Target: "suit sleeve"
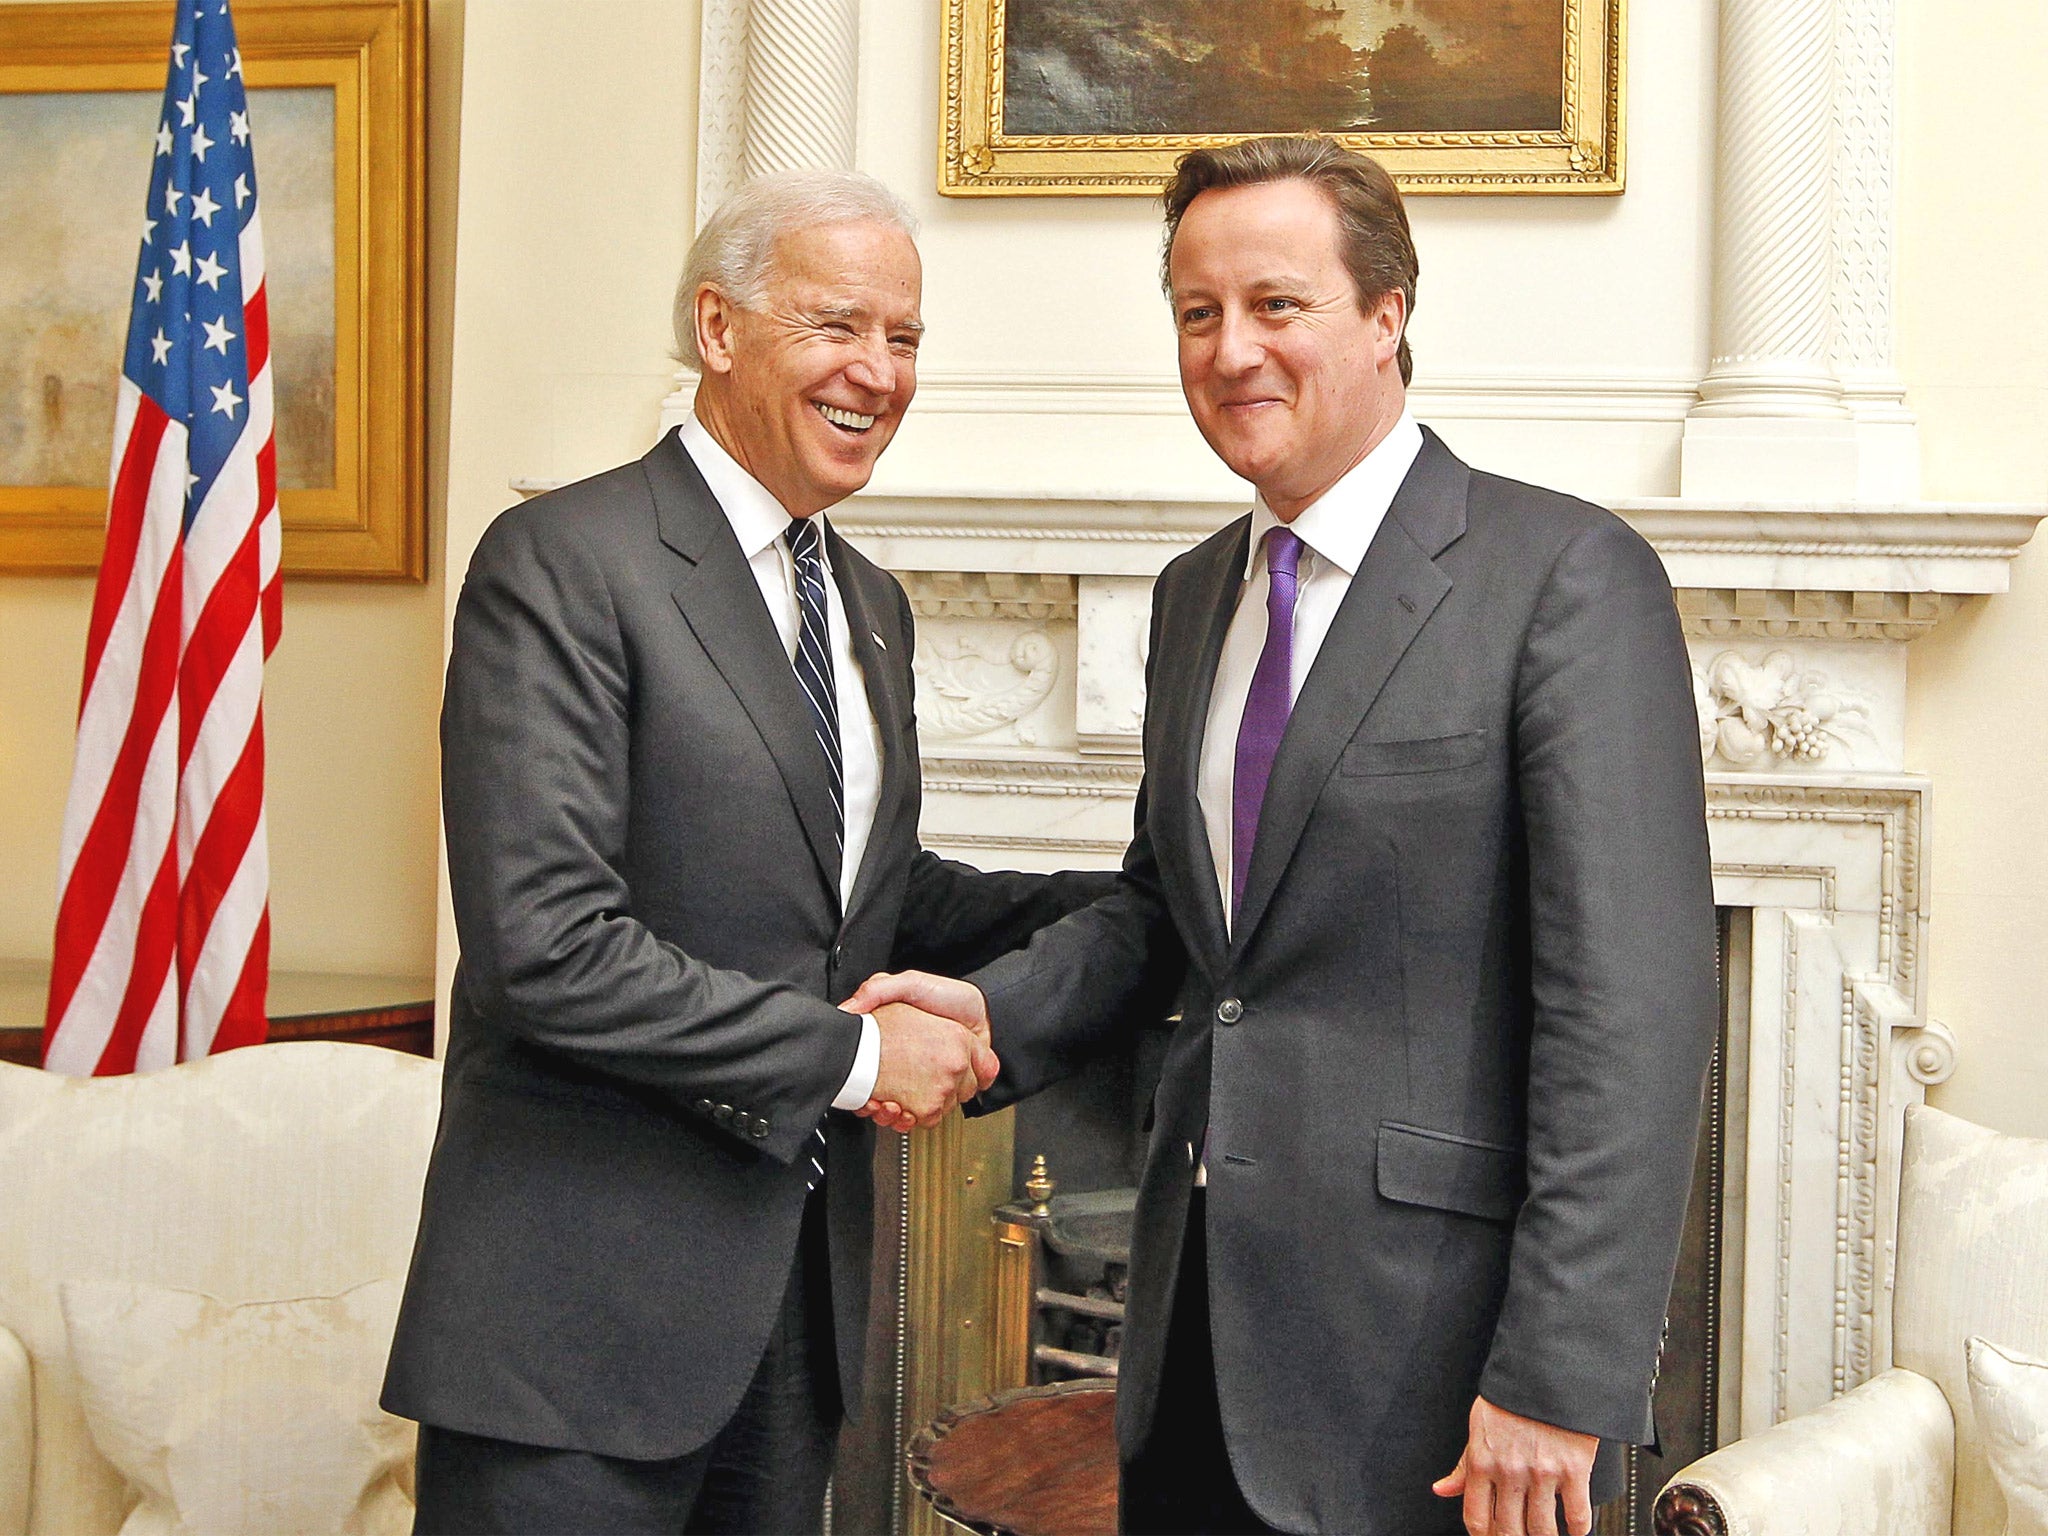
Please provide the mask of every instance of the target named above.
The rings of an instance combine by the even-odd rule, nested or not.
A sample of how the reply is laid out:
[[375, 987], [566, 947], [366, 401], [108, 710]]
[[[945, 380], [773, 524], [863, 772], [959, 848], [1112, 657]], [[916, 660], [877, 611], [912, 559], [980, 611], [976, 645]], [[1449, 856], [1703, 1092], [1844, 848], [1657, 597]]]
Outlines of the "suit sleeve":
[[[1114, 871], [1067, 871], [1050, 875], [1005, 871], [983, 871], [921, 849], [913, 856], [892, 959], [894, 969], [917, 969], [959, 977], [1020, 946], [1039, 929], [1107, 893], [1116, 884]], [[914, 616], [900, 585], [896, 589], [906, 672], [914, 652]], [[914, 673], [907, 685], [914, 696]]]
[[1498, 1407], [1616, 1441], [1650, 1442], [1649, 1395], [1693, 1166], [1703, 1080], [1718, 1026], [1715, 924], [1701, 766], [1687, 657], [1668, 581], [1654, 552], [1618, 519], [1604, 518], [1566, 547], [1546, 580], [1522, 655], [1514, 702], [1518, 782], [1526, 828], [1533, 1011], [1528, 1074], [1528, 1195], [1516, 1221], [1506, 1299], [1479, 1390]]
[[[987, 997], [994, 1048], [1003, 1065], [996, 1083], [969, 1106], [969, 1113], [987, 1113], [1027, 1097], [1074, 1073], [1094, 1057], [1132, 1046], [1137, 1029], [1157, 1024], [1185, 971], [1186, 956], [1168, 909], [1147, 825], [1149, 779], [1139, 785], [1134, 814], [1134, 833], [1121, 868], [1098, 897], [1033, 935], [1026, 947], [999, 958], [970, 977]], [[1156, 593], [1148, 658], [1158, 655], [1161, 603]], [[1147, 662], [1148, 697], [1153, 663]]]
[[479, 546], [458, 602], [442, 718], [443, 798], [451, 892], [461, 951], [458, 986], [482, 1019], [592, 1075], [655, 1093], [685, 1107], [703, 1098], [741, 1106], [770, 1124], [769, 1136], [745, 1143], [789, 1162], [845, 1082], [861, 1036], [859, 1020], [794, 987], [708, 965], [659, 938], [635, 917], [626, 875], [631, 709], [626, 650], [603, 571], [572, 530], [539, 516], [536, 505], [498, 519]]

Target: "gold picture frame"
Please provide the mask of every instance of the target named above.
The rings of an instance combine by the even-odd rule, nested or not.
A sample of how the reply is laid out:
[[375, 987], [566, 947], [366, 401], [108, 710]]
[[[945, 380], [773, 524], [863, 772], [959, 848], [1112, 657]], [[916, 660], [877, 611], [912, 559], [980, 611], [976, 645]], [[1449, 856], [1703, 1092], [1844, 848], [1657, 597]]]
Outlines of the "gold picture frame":
[[[238, 0], [233, 9], [254, 122], [259, 195], [263, 197], [277, 367], [289, 361], [279, 331], [280, 236], [291, 236], [269, 217], [272, 174], [298, 173], [311, 212], [297, 227], [315, 232], [301, 265], [320, 276], [301, 306], [316, 318], [303, 390], [279, 376], [280, 461], [288, 411], [313, 422], [308, 472], [295, 479], [280, 465], [284, 573], [290, 578], [425, 579], [424, 434], [424, 4], [414, 0]], [[124, 94], [147, 99], [150, 126], [164, 85], [174, 13], [172, 3], [0, 4], [0, 107], [74, 123], [76, 134], [112, 136], [111, 117], [135, 115]], [[99, 483], [84, 484], [83, 446], [101, 427], [76, 412], [68, 421], [66, 484], [0, 483], [0, 572], [81, 573], [96, 569], [103, 551], [111, 427], [104, 429]], [[96, 261], [75, 283], [95, 285], [92, 305], [66, 311], [67, 333], [100, 349], [116, 297], [124, 334], [133, 245], [123, 244], [129, 266], [103, 291]], [[265, 93], [276, 105], [275, 124], [296, 116], [305, 150], [265, 165]], [[134, 149], [134, 193], [118, 211], [121, 230], [140, 225], [148, 168], [147, 137]], [[15, 435], [31, 432], [32, 379], [12, 378], [14, 402], [0, 395], [0, 413], [16, 409]], [[83, 146], [117, 177], [128, 176], [124, 157], [97, 142]], [[67, 381], [59, 363], [43, 383], [42, 395], [61, 403]], [[95, 217], [116, 218], [112, 194], [89, 194]], [[121, 365], [117, 333], [104, 371], [109, 391]], [[49, 239], [15, 211], [16, 239]], [[115, 250], [103, 234], [87, 231], [82, 244]], [[331, 192], [327, 192], [329, 146], [321, 144], [331, 117]], [[33, 343], [36, 313], [17, 320]], [[331, 252], [316, 248], [331, 228]], [[323, 287], [331, 264], [331, 307]]]
[[[1131, 110], [1129, 81], [1109, 82], [1090, 103], [1090, 40], [1104, 32], [1148, 25], [1124, 0], [944, 0], [940, 192], [946, 196], [1157, 195], [1182, 153], [1265, 132], [1324, 131], [1379, 159], [1408, 194], [1620, 194], [1625, 184], [1624, 0], [1549, 0], [1563, 21], [1557, 28], [1534, 0], [1407, 0], [1400, 6], [1309, 0], [1268, 0], [1269, 8], [1322, 18], [1321, 59], [1336, 39], [1353, 53], [1350, 71], [1370, 70], [1370, 50], [1352, 50], [1342, 31], [1381, 11], [1404, 16], [1404, 80], [1420, 82], [1404, 100], [1411, 121], [1392, 131], [1357, 128], [1306, 107], [1317, 87], [1312, 76], [1279, 76], [1302, 91], [1303, 121], [1290, 120], [1285, 99], [1268, 104], [1263, 122], [1230, 122], [1231, 107], [1199, 104], [1214, 96], [1230, 99], [1231, 69], [1247, 55], [1229, 39], [1191, 37], [1171, 58], [1184, 80], [1208, 71], [1215, 90], [1175, 98], [1205, 131], [1157, 131], [1161, 123], [1117, 120]], [[1437, 33], [1448, 45], [1439, 53], [1421, 26], [1455, 27], [1462, 7], [1470, 7], [1474, 34], [1491, 27], [1509, 45], [1502, 14], [1535, 14], [1556, 37], [1555, 123], [1487, 123], [1486, 62], [1453, 33]], [[1037, 61], [1022, 99], [1007, 93], [1015, 22], [1032, 22], [1036, 47], [1059, 35], [1046, 16], [1066, 22], [1073, 53]], [[1234, 18], [1234, 11], [1189, 0], [1149, 0], [1162, 16]], [[1549, 91], [1549, 51], [1532, 58], [1524, 48], [1513, 61]], [[1429, 98], [1430, 75], [1412, 68], [1418, 59], [1451, 84]], [[1006, 124], [1006, 112], [1021, 103], [1027, 116], [1054, 120]], [[1072, 102], [1071, 121], [1060, 121], [1060, 101]], [[1270, 46], [1270, 30], [1252, 46]]]

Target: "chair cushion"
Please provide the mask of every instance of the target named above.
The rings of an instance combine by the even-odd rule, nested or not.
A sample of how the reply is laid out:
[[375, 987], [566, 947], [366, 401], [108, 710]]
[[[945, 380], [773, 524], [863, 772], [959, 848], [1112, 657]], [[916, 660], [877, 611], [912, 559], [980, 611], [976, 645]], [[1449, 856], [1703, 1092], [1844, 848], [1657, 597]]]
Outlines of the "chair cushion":
[[59, 1302], [59, 1285], [66, 1280], [121, 1280], [194, 1291], [234, 1301], [337, 1294], [368, 1281], [405, 1277], [417, 1226], [421, 1186], [438, 1116], [440, 1072], [436, 1063], [367, 1045], [296, 1040], [241, 1049], [153, 1073], [86, 1080], [0, 1063], [0, 1320], [25, 1348], [33, 1374], [33, 1453], [27, 1536], [114, 1536], [136, 1496], [91, 1439]]
[[1973, 1409], [1965, 1356], [1965, 1340], [1978, 1334], [2036, 1358], [2048, 1359], [2048, 1140], [2002, 1135], [1933, 1109], [1909, 1108], [1903, 1152], [1896, 1285], [1893, 1304], [1893, 1363], [1928, 1377], [1940, 1387], [1956, 1419], [1953, 1529], [1959, 1533], [1997, 1532], [2004, 1507]]
[[413, 1450], [414, 1426], [381, 1411], [377, 1399], [401, 1290], [391, 1280], [376, 1280], [337, 1295], [229, 1304], [199, 1293], [124, 1281], [67, 1281], [60, 1290], [67, 1333], [93, 1441], [142, 1497], [122, 1528], [122, 1536], [269, 1536], [316, 1532], [363, 1536], [400, 1536], [411, 1528], [412, 1506], [399, 1483]]
[[2004, 1349], [1979, 1336], [1972, 1336], [1967, 1345], [1968, 1372], [1973, 1409], [1990, 1464], [2006, 1505], [2005, 1536], [2048, 1536], [2048, 1364]]

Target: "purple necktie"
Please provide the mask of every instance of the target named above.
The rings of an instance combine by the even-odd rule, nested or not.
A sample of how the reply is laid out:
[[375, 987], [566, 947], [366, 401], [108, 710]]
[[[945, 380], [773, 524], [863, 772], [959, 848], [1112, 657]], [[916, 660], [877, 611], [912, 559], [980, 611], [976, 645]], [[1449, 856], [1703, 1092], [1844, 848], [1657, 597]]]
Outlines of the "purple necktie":
[[1240, 907], [1267, 786], [1292, 705], [1293, 625], [1297, 594], [1298, 564], [1303, 546], [1301, 540], [1283, 525], [1270, 529], [1264, 539], [1269, 579], [1266, 638], [1249, 689], [1236, 745], [1234, 772], [1231, 877], [1233, 922]]

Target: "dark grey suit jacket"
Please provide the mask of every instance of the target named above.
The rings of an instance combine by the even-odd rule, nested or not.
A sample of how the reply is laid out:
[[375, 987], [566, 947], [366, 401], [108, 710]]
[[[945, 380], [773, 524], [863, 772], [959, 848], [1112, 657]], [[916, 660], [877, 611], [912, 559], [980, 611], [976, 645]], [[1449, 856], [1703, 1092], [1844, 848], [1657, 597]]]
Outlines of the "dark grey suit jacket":
[[826, 768], [791, 666], [728, 522], [672, 433], [643, 459], [505, 512], [479, 542], [458, 605], [443, 714], [443, 808], [461, 959], [453, 989], [443, 1111], [383, 1401], [402, 1416], [501, 1439], [641, 1459], [680, 1455], [704, 1443], [729, 1417], [759, 1361], [790, 1272], [806, 1190], [801, 1149], [822, 1120], [827, 1134], [831, 1297], [842, 1400], [860, 1403], [871, 1247], [873, 1128], [829, 1107], [855, 1060], [859, 1021], [832, 1006], [878, 968], [979, 965], [1104, 888], [1112, 876], [984, 875], [921, 851], [910, 609], [898, 585], [834, 535], [829, 549], [882, 742], [882, 783], [872, 832], [847, 911], [841, 912]]
[[1171, 563], [1155, 587], [1143, 788], [1120, 888], [981, 973], [1004, 1069], [987, 1107], [1033, 1093], [1177, 1002], [1140, 1193], [1119, 1396], [1119, 1433], [1127, 1456], [1147, 1440], [1197, 1151], [1209, 1128], [1208, 1281], [1221, 1413], [1236, 1475], [1254, 1510], [1282, 1530], [1388, 1534], [1460, 1528], [1456, 1509], [1427, 1491], [1458, 1459], [1475, 1391], [1513, 1411], [1617, 1441], [1649, 1441], [1649, 1395], [1692, 1162], [1701, 1086], [1718, 1019], [1713, 903], [1690, 675], [1670, 589], [1656, 555], [1620, 520], [1581, 501], [1469, 470], [1431, 433], [1352, 583], [1298, 699], [1274, 767], [1234, 937], [1229, 938], [1195, 784], [1208, 698], [1244, 568], [1248, 518]]

